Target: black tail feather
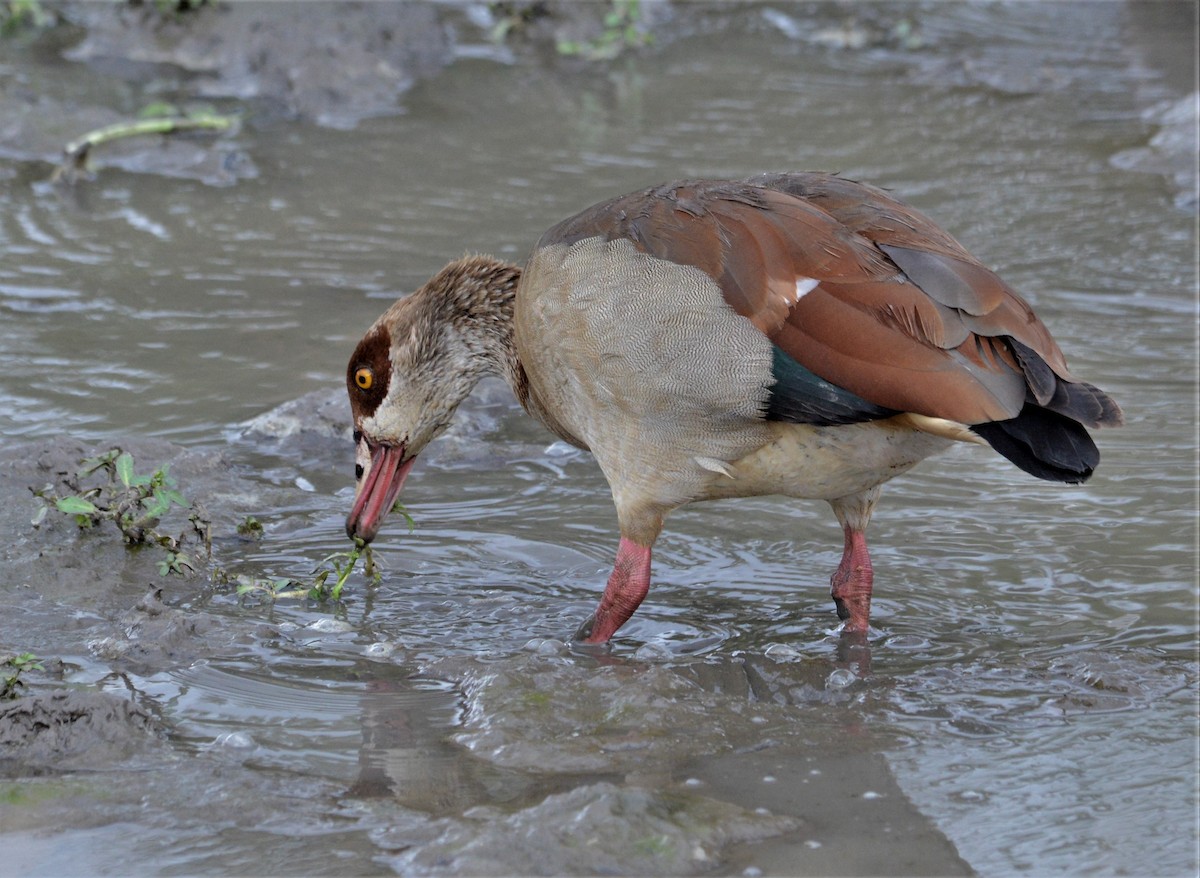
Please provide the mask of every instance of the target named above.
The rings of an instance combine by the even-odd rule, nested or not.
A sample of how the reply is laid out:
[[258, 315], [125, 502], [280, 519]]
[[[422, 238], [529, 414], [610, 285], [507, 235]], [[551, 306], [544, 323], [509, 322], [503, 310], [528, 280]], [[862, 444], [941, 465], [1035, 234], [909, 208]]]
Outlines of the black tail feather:
[[1017, 359], [1026, 380], [1028, 394], [1032, 396], [1034, 402], [1044, 406], [1052, 399], [1060, 382], [1058, 377], [1038, 354], [1031, 348], [1009, 337], [1007, 342]]
[[1008, 338], [1007, 342], [1021, 367], [1027, 386], [1027, 404], [1034, 403], [1089, 427], [1116, 426], [1123, 423], [1123, 413], [1114, 400], [1098, 388], [1088, 383], [1065, 379], [1057, 376], [1034, 350], [1014, 339]]
[[1092, 474], [1100, 459], [1098, 449], [1083, 426], [1074, 420], [1028, 402], [1016, 418], [974, 425], [970, 428], [987, 441], [996, 451], [1026, 472], [1038, 478], [1074, 484], [1086, 481]]

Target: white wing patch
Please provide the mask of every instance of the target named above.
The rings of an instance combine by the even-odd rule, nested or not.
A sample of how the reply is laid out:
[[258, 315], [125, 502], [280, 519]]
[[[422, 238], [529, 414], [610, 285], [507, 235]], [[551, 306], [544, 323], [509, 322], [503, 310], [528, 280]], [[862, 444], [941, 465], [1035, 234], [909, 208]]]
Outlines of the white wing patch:
[[797, 277], [795, 284], [795, 296], [792, 302], [793, 305], [806, 295], [816, 288], [819, 284], [818, 279], [803, 277]]

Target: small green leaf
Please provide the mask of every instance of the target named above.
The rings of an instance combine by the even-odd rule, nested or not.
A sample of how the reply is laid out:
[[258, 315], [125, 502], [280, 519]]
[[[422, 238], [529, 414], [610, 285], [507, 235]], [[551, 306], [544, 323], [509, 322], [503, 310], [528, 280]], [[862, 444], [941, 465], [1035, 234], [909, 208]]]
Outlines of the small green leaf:
[[83, 460], [77, 473], [80, 477], [89, 475], [98, 470], [112, 463], [116, 457], [122, 453], [119, 448], [114, 448], [103, 454]]
[[158, 567], [160, 575], [166, 576], [172, 573], [182, 575], [186, 572], [195, 569], [190, 559], [186, 554], [180, 552], [168, 551], [165, 558], [159, 562]]
[[189, 505], [185, 497], [177, 490], [168, 487], [155, 490], [154, 495], [156, 499], [163, 499], [169, 504], [173, 504], [185, 508]]
[[264, 534], [264, 530], [263, 526], [254, 516], [248, 515], [242, 523], [237, 526], [237, 531], [239, 535], [255, 539], [261, 539]]
[[20, 669], [29, 668], [39, 670], [45, 670], [37, 656], [31, 653], [24, 653], [14, 657], [10, 661], [13, 666]]
[[45, 518], [49, 508], [48, 506], [42, 505], [35, 513], [31, 521], [32, 526], [36, 528], [40, 525]]
[[116, 459], [114, 463], [117, 476], [125, 487], [129, 487], [133, 484], [134, 472], [133, 457], [127, 452], [122, 452]]
[[145, 510], [144, 518], [157, 520], [169, 510], [170, 506], [169, 500], [163, 497], [160, 493], [156, 491], [151, 502], [147, 502], [143, 501], [143, 506]]
[[89, 501], [77, 496], [70, 496], [62, 498], [55, 499], [55, 505], [58, 510], [67, 514], [89, 515], [94, 513], [98, 510], [95, 505]]
[[489, 35], [492, 41], [498, 43], [503, 42], [509, 32], [515, 28], [517, 22], [512, 18], [506, 18], [494, 25]]

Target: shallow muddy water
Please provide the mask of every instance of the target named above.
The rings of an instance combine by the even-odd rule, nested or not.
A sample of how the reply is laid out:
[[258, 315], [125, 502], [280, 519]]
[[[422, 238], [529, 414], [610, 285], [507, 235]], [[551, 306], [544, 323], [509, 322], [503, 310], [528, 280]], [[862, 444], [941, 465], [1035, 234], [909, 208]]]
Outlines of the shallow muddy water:
[[[0, 489], [8, 543], [0, 552], [0, 650], [62, 660], [28, 679], [35, 696], [66, 688], [133, 702], [146, 716], [108, 736], [103, 762], [75, 752], [0, 751], [0, 843], [12, 874], [695, 874], [1195, 874], [1197, 863], [1196, 373], [1196, 200], [1168, 122], [1190, 95], [1192, 4], [1062, 4], [868, 6], [848, 25], [846, 8], [787, 4], [664, 16], [656, 45], [599, 67], [500, 51], [459, 24], [457, 59], [404, 94], [401, 112], [339, 130], [262, 113], [216, 148], [245, 157], [256, 172], [224, 185], [106, 166], [71, 191], [49, 185], [42, 161], [0, 161]], [[111, 532], [78, 533], [66, 519], [33, 530], [28, 486], [48, 480], [40, 465], [124, 444], [145, 462], [170, 460], [184, 492], [206, 503], [216, 522], [214, 564], [254, 576], [302, 576], [327, 553], [342, 550], [354, 468], [341, 392], [345, 361], [361, 333], [393, 299], [466, 250], [521, 260], [543, 229], [591, 202], [663, 180], [790, 169], [836, 170], [886, 187], [932, 216], [1032, 302], [1078, 373], [1123, 404], [1128, 426], [1098, 435], [1103, 461], [1091, 483], [1073, 488], [1037, 482], [981, 448], [957, 448], [886, 487], [870, 533], [877, 581], [869, 659], [841, 654], [827, 585], [842, 543], [828, 508], [764, 497], [678, 511], [656, 549], [653, 590], [606, 656], [574, 654], [562, 643], [595, 605], [616, 545], [615, 517], [600, 470], [527, 419], [499, 382], [481, 384], [451, 432], [423, 455], [404, 490], [415, 531], [394, 520], [376, 542], [383, 582], [353, 577], [340, 604], [242, 599], [205, 577], [160, 579], [149, 551], [128, 552]], [[135, 108], [164, 87], [144, 75], [127, 80], [28, 46], [0, 47], [0, 75], [30, 90]], [[248, 513], [265, 525], [262, 541], [238, 540], [232, 528]]]

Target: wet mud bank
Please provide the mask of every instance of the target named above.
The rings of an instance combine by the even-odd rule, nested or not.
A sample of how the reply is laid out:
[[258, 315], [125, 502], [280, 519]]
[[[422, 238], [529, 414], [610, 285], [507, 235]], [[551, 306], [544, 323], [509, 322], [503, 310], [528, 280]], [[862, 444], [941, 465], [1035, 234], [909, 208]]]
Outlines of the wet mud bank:
[[[36, 68], [13, 67], [0, 83], [0, 157], [60, 162], [64, 145], [88, 131], [134, 119], [149, 104], [166, 104], [185, 114], [206, 106], [257, 127], [297, 119], [346, 129], [368, 117], [401, 112], [403, 95], [419, 80], [434, 75], [454, 60], [446, 9], [427, 3], [311, 3], [301, 9], [268, 2], [202, 5], [180, 14], [153, 4], [62, 4], [52, 6], [62, 24], [37, 39], [33, 59], [43, 62]], [[257, 168], [233, 128], [226, 136], [143, 137], [114, 141], [91, 158], [92, 168], [114, 167], [226, 185], [257, 176]], [[78, 88], [79, 75], [95, 77], [85, 89]]]
[[0, 706], [0, 765], [6, 766], [12, 774], [105, 769], [128, 758], [161, 735], [161, 725], [153, 716], [130, 700], [102, 693], [66, 690], [19, 698]]
[[[54, 28], [23, 36], [36, 67], [0, 66], [0, 158], [59, 164], [65, 145], [91, 130], [130, 121], [149, 105], [165, 105], [182, 114], [215, 109], [237, 123], [225, 134], [143, 137], [114, 141], [89, 158], [89, 168], [110, 167], [226, 185], [257, 177], [260, 171], [238, 130], [242, 124], [271, 130], [296, 121], [349, 130], [367, 119], [404, 113], [406, 93], [460, 61], [476, 59], [538, 67], [578, 82], [597, 75], [597, 65], [643, 45], [664, 45], [724, 31], [778, 32], [813, 51], [921, 51], [936, 35], [935, 21], [916, 4], [812, 4], [803, 8], [648, 0], [636, 6], [636, 16], [614, 25], [615, 7], [603, 1], [545, 0], [506, 4], [464, 3], [399, 3], [318, 2], [297, 9], [270, 2], [193, 4], [187, 12], [172, 12], [156, 4], [45, 3]], [[997, 46], [989, 50], [967, 49], [930, 64], [920, 64], [908, 75], [940, 86], [985, 87], [1016, 96], [1070, 87], [1074, 72], [1023, 49]], [[1115, 165], [1168, 177], [1182, 209], [1194, 209], [1197, 178], [1190, 156], [1194, 141], [1190, 127], [1196, 92], [1179, 101], [1146, 100], [1145, 118], [1158, 132], [1147, 144], [1120, 153]], [[1153, 52], [1166, 41], [1177, 48], [1188, 30], [1186, 16], [1167, 3], [1130, 10], [1136, 39], [1124, 48], [1138, 63], [1161, 68], [1186, 87], [1191, 71], [1176, 52]]]

